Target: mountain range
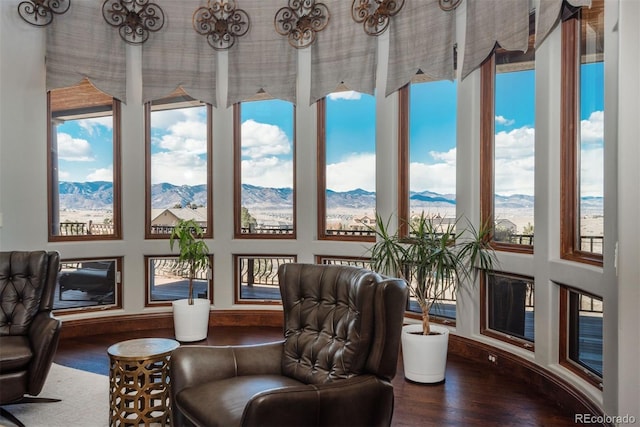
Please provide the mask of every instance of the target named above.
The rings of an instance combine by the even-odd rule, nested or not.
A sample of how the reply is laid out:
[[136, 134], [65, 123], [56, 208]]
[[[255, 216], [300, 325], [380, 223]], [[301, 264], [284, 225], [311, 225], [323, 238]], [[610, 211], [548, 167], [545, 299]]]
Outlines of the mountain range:
[[[98, 181], [94, 182], [59, 182], [60, 206], [67, 209], [111, 209], [113, 201], [113, 188], [111, 182]], [[185, 186], [179, 186], [167, 183], [152, 184], [152, 208], [170, 208], [179, 204], [183, 206], [189, 204], [204, 205], [206, 201], [206, 185]], [[293, 198], [292, 188], [271, 188], [242, 184], [242, 205], [250, 209], [271, 209], [278, 210], [291, 206]], [[357, 210], [372, 210], [375, 206], [375, 193], [359, 189], [342, 192], [327, 190], [327, 209], [346, 208]], [[410, 193], [411, 205], [429, 207], [453, 207], [456, 203], [454, 195], [425, 191]], [[526, 195], [498, 196], [495, 200], [495, 209], [533, 209], [534, 197]], [[603, 197], [586, 197], [582, 199], [582, 209], [602, 212]]]

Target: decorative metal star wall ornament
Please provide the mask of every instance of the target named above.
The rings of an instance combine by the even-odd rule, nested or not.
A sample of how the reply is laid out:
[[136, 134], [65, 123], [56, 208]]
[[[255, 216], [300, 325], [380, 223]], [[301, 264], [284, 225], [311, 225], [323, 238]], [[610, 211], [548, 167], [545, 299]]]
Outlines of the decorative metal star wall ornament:
[[243, 36], [249, 31], [250, 25], [250, 20], [248, 14], [243, 10], [236, 7], [236, 2], [232, 0], [208, 0], [208, 5], [196, 9], [193, 16], [193, 26], [195, 31], [199, 34], [206, 36], [209, 44], [214, 50], [225, 50], [231, 48], [235, 43], [237, 38]]
[[402, 8], [404, 4], [404, 0], [353, 0], [352, 7], [352, 17], [356, 23], [363, 23], [365, 33], [369, 35], [376, 36], [380, 35], [388, 28], [391, 17], [396, 15]]
[[131, 44], [142, 44], [148, 39], [150, 32], [155, 32], [160, 30], [164, 24], [164, 14], [160, 6], [154, 3], [149, 3], [149, 0], [105, 0], [102, 9], [102, 13], [105, 20], [109, 25], [119, 28], [119, 34], [124, 41]]
[[289, 0], [288, 6], [282, 8], [277, 11], [274, 20], [275, 29], [277, 33], [283, 36], [287, 36], [290, 45], [296, 48], [305, 48], [313, 44], [316, 38], [316, 33], [321, 31], [327, 27], [330, 16], [330, 12], [326, 5], [322, 3], [318, 3], [314, 0]]
[[29, 0], [20, 2], [18, 6], [18, 12], [21, 18], [26, 22], [32, 25], [42, 27], [50, 24], [53, 20], [54, 14], [64, 14], [70, 7], [71, 0]]
[[439, 4], [440, 8], [444, 11], [450, 11], [456, 9], [461, 2], [463, 0], [439, 0]]

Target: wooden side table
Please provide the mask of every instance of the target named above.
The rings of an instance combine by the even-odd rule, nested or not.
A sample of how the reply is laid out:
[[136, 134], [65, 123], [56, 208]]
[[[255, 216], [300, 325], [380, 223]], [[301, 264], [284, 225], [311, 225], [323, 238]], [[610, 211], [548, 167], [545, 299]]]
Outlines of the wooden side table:
[[163, 426], [169, 425], [171, 417], [169, 362], [171, 352], [179, 346], [179, 342], [171, 339], [157, 338], [144, 338], [125, 341], [110, 346], [107, 351], [110, 358], [110, 372], [109, 376], [110, 390], [110, 402], [109, 425], [116, 427], [138, 426], [143, 423], [147, 427], [154, 423], [159, 423]]

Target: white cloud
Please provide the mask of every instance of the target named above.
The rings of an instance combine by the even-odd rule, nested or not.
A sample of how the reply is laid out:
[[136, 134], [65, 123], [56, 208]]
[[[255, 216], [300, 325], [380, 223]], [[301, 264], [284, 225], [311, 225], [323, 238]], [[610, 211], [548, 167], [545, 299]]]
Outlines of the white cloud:
[[112, 130], [113, 126], [113, 116], [106, 116], [104, 117], [85, 119], [78, 120], [78, 125], [86, 131], [90, 135], [100, 134], [100, 128], [103, 127], [108, 130]]
[[242, 156], [254, 159], [264, 157], [289, 154], [291, 149], [289, 140], [285, 132], [279, 127], [275, 125], [262, 123], [250, 119], [242, 123]]
[[327, 180], [326, 185], [328, 189], [336, 191], [347, 191], [359, 188], [369, 191], [375, 191], [375, 174], [376, 170], [375, 157], [375, 153], [352, 153], [341, 161], [337, 163], [327, 165], [327, 170], [326, 174]]
[[534, 156], [535, 130], [526, 126], [525, 127], [514, 129], [508, 132], [500, 131], [495, 136], [495, 157], [494, 155], [495, 192], [500, 195], [526, 194], [530, 195], [534, 195], [534, 170], [535, 160]]
[[177, 185], [198, 185], [206, 183], [207, 170], [206, 163], [199, 155], [207, 153], [207, 134], [206, 121], [198, 119], [195, 109], [180, 109], [154, 112], [152, 116], [153, 129], [159, 128], [166, 133], [158, 139], [154, 138], [152, 143], [165, 151], [160, 152], [152, 155], [152, 183], [168, 182]]
[[58, 158], [62, 160], [81, 162], [93, 161], [94, 157], [89, 143], [87, 140], [79, 138], [74, 138], [69, 134], [61, 132], [57, 134]]
[[456, 149], [453, 148], [446, 152], [430, 152], [430, 155], [440, 162], [433, 164], [428, 164], [416, 162], [412, 162], [410, 166], [410, 181], [411, 191], [422, 191], [427, 190], [443, 194], [455, 194], [456, 190]]
[[581, 196], [603, 196], [604, 192], [603, 186], [604, 180], [603, 157], [604, 155], [602, 146], [582, 150], [580, 160], [581, 172], [580, 181], [581, 179], [580, 188]]
[[206, 107], [195, 107], [193, 108], [184, 108], [155, 111], [152, 112], [151, 124], [153, 129], [158, 129], [165, 130], [178, 123], [185, 121], [189, 122], [206, 121]]
[[495, 118], [495, 123], [504, 126], [510, 126], [514, 124], [515, 122], [516, 121], [512, 119], [508, 119], [500, 115], [496, 115]]
[[207, 173], [207, 168], [206, 161], [196, 154], [182, 151], [164, 152], [153, 154], [151, 161], [153, 166], [152, 171], [152, 184], [166, 182], [176, 185], [198, 185], [206, 183]]
[[173, 152], [177, 151], [194, 154], [205, 154], [207, 151], [207, 132], [206, 123], [195, 121], [181, 121], [171, 125], [168, 129], [168, 134], [164, 135], [158, 140], [154, 141], [159, 147]]
[[85, 180], [87, 182], [99, 181], [103, 181], [112, 182], [113, 180], [113, 173], [112, 164], [107, 168], [101, 168], [94, 171], [87, 176]]
[[327, 97], [328, 99], [333, 100], [357, 100], [361, 99], [362, 94], [358, 92], [354, 91], [339, 91], [341, 92], [336, 92], [330, 93]]
[[582, 120], [580, 129], [582, 142], [592, 144], [600, 144], [603, 142], [604, 132], [604, 116], [603, 111], [593, 111], [588, 120]]
[[495, 158], [508, 160], [520, 158], [526, 156], [532, 156], [534, 152], [535, 134], [535, 129], [525, 126], [525, 127], [514, 129], [508, 132], [502, 131], [495, 134]]
[[285, 160], [272, 156], [263, 158], [251, 159], [242, 161], [242, 183], [263, 187], [280, 188], [293, 188], [293, 161], [289, 159]]

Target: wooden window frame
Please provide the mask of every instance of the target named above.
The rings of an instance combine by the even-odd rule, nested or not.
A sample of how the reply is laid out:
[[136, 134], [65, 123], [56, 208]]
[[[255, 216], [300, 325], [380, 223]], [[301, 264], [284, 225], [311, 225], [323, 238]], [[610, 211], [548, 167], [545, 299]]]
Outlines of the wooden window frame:
[[535, 351], [535, 341], [530, 341], [510, 335], [506, 333], [489, 328], [489, 315], [490, 305], [488, 292], [489, 288], [488, 279], [489, 274], [499, 275], [513, 278], [519, 280], [528, 281], [534, 284], [534, 279], [527, 276], [496, 271], [492, 271], [480, 275], [480, 331], [481, 335], [487, 336], [498, 340], [524, 349], [533, 352]]
[[[61, 259], [61, 264], [65, 263], [80, 262], [86, 262], [106, 260], [113, 260], [116, 262], [115, 271], [116, 275], [114, 292], [115, 296], [114, 303], [106, 305], [96, 305], [83, 307], [65, 308], [53, 309], [54, 314], [58, 315], [73, 314], [89, 312], [99, 312], [122, 309], [123, 307], [123, 287], [124, 277], [123, 272], [124, 264], [122, 256], [107, 256], [105, 257], [97, 257], [79, 258]], [[59, 288], [57, 291], [59, 296]]]
[[[94, 95], [98, 91], [86, 80], [78, 86], [62, 89], [65, 99], [62, 103], [52, 100], [51, 91], [47, 92], [47, 197], [48, 229], [47, 233], [49, 242], [122, 240], [122, 221], [121, 192], [122, 184], [121, 161], [121, 106], [120, 101], [101, 93]], [[68, 112], [78, 115], [86, 114], [96, 108], [109, 106], [113, 122], [112, 135], [113, 177], [113, 233], [97, 235], [53, 235], [53, 228], [54, 217], [53, 210], [54, 203], [53, 185], [59, 185], [59, 179], [54, 184], [54, 172], [57, 176], [57, 157], [55, 157], [56, 167], [53, 166], [54, 158], [52, 143], [54, 129], [53, 116], [54, 112]], [[53, 101], [56, 105], [52, 106]]]
[[577, 325], [578, 311], [574, 312], [570, 296], [571, 292], [596, 298], [602, 301], [601, 297], [563, 285], [559, 285], [560, 298], [559, 327], [559, 361], [560, 365], [600, 390], [603, 390], [603, 378], [571, 358], [572, 352], [576, 350], [571, 345], [570, 340], [578, 340], [577, 332], [573, 331], [571, 325]]
[[[152, 184], [151, 179], [151, 114], [153, 109], [151, 101], [144, 104], [145, 128], [145, 239], [169, 239], [171, 233], [151, 233], [152, 196], [151, 191]], [[213, 175], [212, 171], [213, 141], [212, 106], [209, 104], [202, 104], [206, 106], [207, 146], [207, 205], [206, 209], [207, 215], [207, 224], [206, 229], [203, 235], [204, 238], [213, 238]], [[166, 105], [171, 105], [169, 100]], [[177, 106], [175, 109], [181, 108]]]
[[[261, 239], [294, 240], [297, 238], [297, 201], [296, 178], [296, 107], [294, 103], [293, 107], [293, 130], [292, 153], [293, 166], [292, 187], [292, 199], [293, 203], [292, 212], [292, 219], [293, 229], [292, 233], [242, 233], [241, 215], [242, 203], [242, 164], [241, 107], [241, 103], [237, 103], [233, 105], [233, 122], [234, 132], [233, 139], [234, 185], [233, 204], [234, 226], [234, 238], [239, 239]], [[253, 99], [248, 100], [248, 102], [270, 99], [263, 96]]]
[[580, 236], [579, 207], [580, 200], [579, 189], [579, 145], [578, 134], [580, 126], [579, 116], [580, 82], [580, 44], [581, 22], [579, 13], [562, 22], [561, 89], [561, 193], [560, 220], [560, 255], [562, 259], [603, 267], [603, 255], [580, 250], [578, 242]]
[[482, 224], [491, 224], [492, 229], [491, 236], [491, 246], [498, 251], [527, 254], [533, 254], [534, 249], [533, 245], [525, 245], [495, 241], [493, 237], [495, 228], [495, 207], [494, 202], [495, 194], [495, 93], [496, 63], [495, 51], [481, 64], [480, 115], [480, 214]]
[[[151, 296], [150, 283], [151, 285], [150, 260], [158, 258], [178, 258], [178, 254], [167, 254], [163, 255], [144, 255], [145, 269], [145, 307], [154, 307], [171, 306], [173, 300], [152, 301]], [[214, 304], [214, 288], [213, 279], [214, 257], [210, 253], [209, 258], [209, 276], [207, 280], [207, 298], [210, 302], [210, 304]], [[186, 299], [186, 297], [175, 299]], [[188, 294], [188, 284], [186, 294]]]
[[410, 187], [410, 136], [409, 132], [410, 100], [410, 88], [411, 82], [401, 88], [398, 92], [398, 181], [398, 230], [399, 236], [408, 237], [410, 233], [409, 227], [410, 219], [410, 205], [409, 201]]
[[326, 120], [326, 96], [316, 102], [317, 114], [317, 151], [316, 155], [317, 161], [317, 240], [345, 241], [375, 242], [375, 235], [370, 236], [366, 235], [361, 236], [355, 235], [331, 235], [327, 233], [326, 208], [326, 177]]

